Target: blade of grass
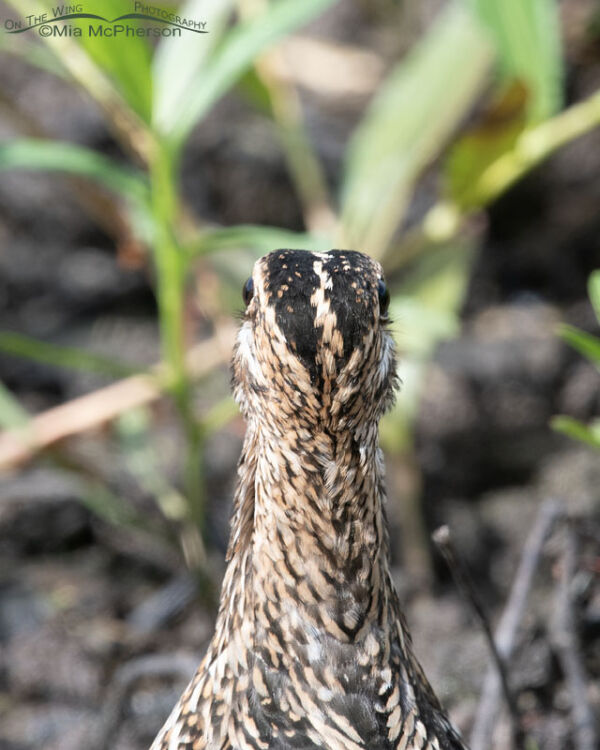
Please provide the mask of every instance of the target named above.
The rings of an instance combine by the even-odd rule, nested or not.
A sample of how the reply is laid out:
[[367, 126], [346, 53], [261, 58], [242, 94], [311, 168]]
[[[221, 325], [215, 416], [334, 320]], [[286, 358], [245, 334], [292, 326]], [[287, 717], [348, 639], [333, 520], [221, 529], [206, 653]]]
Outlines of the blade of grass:
[[73, 347], [62, 346], [38, 340], [16, 333], [0, 332], [0, 350], [8, 354], [25, 358], [34, 361], [66, 368], [93, 372], [115, 377], [126, 377], [137, 374], [142, 374], [142, 368]]
[[[149, 207], [149, 190], [146, 176], [141, 172], [121, 165], [93, 151], [71, 143], [38, 139], [18, 139], [0, 144], [0, 169], [17, 169], [59, 171], [72, 176], [72, 185], [78, 198], [100, 224], [110, 233], [121, 231], [122, 220], [118, 206], [111, 211], [98, 187], [107, 188], [125, 200], [125, 207], [129, 224], [134, 233], [142, 242], [150, 244], [153, 238], [153, 221]], [[86, 191], [85, 185], [77, 184], [80, 176], [91, 181]]]
[[153, 250], [156, 269], [156, 278], [163, 359], [171, 371], [172, 389], [181, 401], [179, 405], [183, 407], [185, 400], [186, 379], [184, 361], [185, 348], [183, 326], [183, 295], [185, 259], [174, 232], [177, 225], [178, 201], [173, 163], [166, 148], [160, 148], [156, 153], [150, 176], [151, 180], [152, 209], [156, 232]]
[[511, 150], [520, 135], [528, 125], [528, 92], [521, 82], [513, 82], [495, 95], [478, 118], [477, 122], [458, 138], [453, 144], [445, 161], [443, 171], [443, 193], [464, 211], [476, 205], [477, 196], [471, 198], [473, 189], [481, 175], [493, 162]]
[[600, 270], [596, 270], [590, 274], [588, 281], [588, 294], [598, 322], [600, 323]]
[[234, 419], [240, 413], [239, 408], [234, 401], [232, 396], [227, 396], [216, 403], [203, 415], [202, 422], [202, 428], [205, 435], [209, 435], [222, 429]]
[[154, 92], [152, 121], [155, 128], [162, 133], [169, 133], [176, 127], [190, 94], [195, 88], [204, 86], [204, 69], [210, 56], [221, 39], [233, 6], [233, 0], [189, 0], [179, 10], [180, 17], [205, 20], [210, 33], [198, 40], [197, 34], [188, 33], [179, 38], [163, 38], [156, 49], [152, 63]]
[[440, 342], [454, 337], [460, 330], [459, 312], [466, 292], [476, 242], [474, 238], [464, 236], [444, 246], [430, 246], [415, 265], [413, 270], [406, 275], [400, 287], [393, 289], [390, 313], [394, 335], [401, 353], [399, 371], [403, 386], [393, 410], [382, 422], [382, 443], [387, 450], [397, 452], [410, 446], [412, 438], [411, 426], [417, 411], [430, 359], [436, 347]]
[[198, 244], [193, 245], [194, 255], [201, 254], [215, 271], [221, 282], [221, 300], [227, 310], [240, 310], [241, 300], [240, 291], [256, 260], [267, 253], [280, 248], [309, 249], [315, 251], [328, 251], [331, 247], [331, 238], [320, 235], [297, 233], [270, 227], [250, 226], [243, 226], [210, 230], [203, 232]]
[[147, 207], [149, 200], [148, 183], [143, 173], [128, 167], [123, 167], [110, 159], [84, 147], [67, 142], [36, 139], [18, 139], [0, 144], [0, 169], [22, 169], [66, 172], [91, 179], [143, 207]]
[[526, 85], [529, 96], [529, 119], [534, 122], [545, 119], [560, 109], [562, 98], [562, 82], [563, 76], [558, 3], [554, 0], [467, 0], [468, 4], [490, 31], [494, 38], [497, 46], [501, 74], [508, 79], [516, 79]]
[[201, 440], [200, 430], [194, 414], [191, 382], [185, 367], [185, 327], [184, 304], [186, 257], [175, 233], [179, 209], [175, 166], [171, 151], [166, 144], [161, 142], [156, 150], [151, 166], [152, 205], [155, 229], [154, 258], [156, 269], [157, 290], [163, 359], [168, 367], [170, 384], [169, 388], [178, 410], [185, 430], [186, 440], [185, 492], [192, 517], [198, 530], [204, 528], [204, 488], [201, 464], [198, 460]]
[[570, 417], [561, 415], [554, 417], [551, 421], [551, 426], [554, 430], [586, 444], [596, 449], [600, 449], [600, 419], [588, 425]]
[[4, 52], [19, 58], [28, 64], [41, 69], [63, 79], [69, 79], [70, 77], [68, 72], [55, 54], [45, 45], [41, 45], [36, 43], [29, 38], [17, 37], [2, 33], [0, 36], [0, 51]]
[[[338, 224], [332, 209], [327, 181], [319, 158], [312, 145], [306, 129], [304, 114], [299, 95], [289, 76], [289, 67], [282, 53], [281, 46], [261, 53], [254, 63], [255, 76], [253, 93], [266, 102], [269, 116], [273, 119], [295, 189], [302, 206], [305, 226], [312, 231], [333, 231]], [[238, 0], [238, 6], [244, 18], [249, 19], [255, 17], [259, 8], [264, 12], [268, 0]]]
[[[44, 42], [68, 72], [72, 80], [82, 87], [100, 106], [106, 115], [109, 123], [121, 142], [128, 150], [144, 162], [148, 160], [156, 143], [154, 137], [143, 118], [139, 115], [115, 85], [110, 75], [97, 64], [76, 37], [63, 36], [59, 37], [53, 35], [44, 38]], [[37, 0], [8, 0], [9, 4], [24, 18], [29, 15], [39, 16], [48, 12], [49, 2], [41, 2]]]
[[0, 426], [4, 429], [15, 429], [28, 426], [30, 416], [28, 412], [23, 408], [17, 398], [0, 381]]
[[169, 136], [176, 146], [181, 145], [195, 124], [208, 110], [236, 81], [249, 67], [258, 55], [283, 36], [306, 23], [337, 0], [280, 0], [269, 5], [265, 13], [250, 21], [238, 24], [227, 34], [219, 47], [203, 67], [201, 83], [188, 91], [188, 96], [179, 114], [177, 121], [173, 123]]
[[134, 509], [133, 505], [115, 494], [100, 482], [92, 481], [85, 481], [82, 477], [78, 477], [82, 486], [79, 498], [82, 504], [101, 519], [112, 525], [143, 529], [147, 527], [143, 515]]
[[[28, 432], [24, 436], [20, 430], [7, 430], [0, 433], [0, 471], [14, 467], [30, 459], [38, 453], [66, 438], [98, 427], [115, 419], [126, 410], [154, 402], [163, 396], [170, 377], [161, 363], [152, 368], [150, 376], [135, 375], [104, 387], [32, 417]], [[235, 328], [221, 325], [216, 335], [198, 344], [188, 352], [186, 363], [193, 379], [199, 379], [228, 360], [234, 342]]]
[[[503, 194], [514, 184], [560, 148], [600, 126], [600, 89], [586, 99], [573, 105], [551, 118], [539, 124], [527, 127], [517, 138], [511, 149], [500, 156], [484, 169], [469, 191], [469, 205], [467, 210], [463, 210], [460, 205], [451, 200], [441, 200], [428, 211], [421, 224], [419, 231], [423, 240], [449, 241], [460, 230], [466, 217], [473, 214], [473, 209], [487, 206]], [[420, 242], [421, 249], [425, 242]]]
[[[87, 21], [73, 21], [75, 26], [84, 26], [82, 36], [77, 38], [93, 61], [113, 80], [127, 104], [148, 124], [151, 118], [152, 96], [151, 56], [149, 45], [145, 37], [129, 35], [125, 38], [105, 35], [93, 36], [87, 33], [87, 27], [91, 24]], [[101, 14], [110, 20], [117, 18], [130, 9], [120, 0], [102, 0]], [[139, 23], [136, 19], [127, 19], [127, 25], [140, 28]], [[51, 0], [48, 5], [55, 6], [55, 0]]]
[[573, 348], [592, 362], [600, 369], [600, 338], [594, 336], [567, 324], [561, 324], [558, 329], [558, 334]]
[[426, 36], [397, 67], [388, 78], [352, 137], [347, 154], [342, 193], [342, 224], [344, 236], [341, 245], [366, 249], [371, 254], [380, 258], [403, 217], [416, 180], [423, 170], [438, 154], [483, 85], [492, 60], [492, 47], [487, 34], [469, 11], [460, 5], [452, 4], [442, 14]]
[[320, 235], [304, 233], [298, 233], [274, 227], [251, 225], [239, 225], [235, 226], [203, 230], [198, 236], [187, 245], [186, 250], [189, 259], [208, 254], [238, 248], [249, 248], [256, 251], [257, 257], [278, 248], [305, 248], [317, 251], [323, 251], [330, 248], [330, 238]]
[[164, 516], [170, 520], [181, 522], [188, 519], [189, 509], [184, 497], [171, 485], [160, 465], [159, 457], [151, 440], [151, 419], [147, 408], [140, 407], [123, 413], [116, 422], [116, 430], [121, 454], [127, 467], [144, 491], [154, 498]]
[[600, 125], [600, 89], [583, 101], [575, 104], [548, 120], [525, 130], [518, 138], [513, 149], [500, 157], [483, 172], [472, 192], [477, 198], [479, 206], [490, 202], [556, 150]]

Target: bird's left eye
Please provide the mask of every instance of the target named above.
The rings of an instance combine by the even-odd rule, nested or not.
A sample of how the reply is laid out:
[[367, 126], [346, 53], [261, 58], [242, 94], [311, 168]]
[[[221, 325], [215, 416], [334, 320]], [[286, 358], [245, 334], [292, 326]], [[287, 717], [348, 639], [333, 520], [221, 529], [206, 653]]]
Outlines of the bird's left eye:
[[252, 299], [254, 292], [254, 286], [252, 277], [249, 277], [245, 283], [242, 292], [242, 294], [245, 306], [247, 307]]
[[381, 278], [378, 282], [378, 293], [380, 312], [380, 317], [386, 317], [388, 312], [390, 300], [390, 294], [388, 289], [384, 281]]

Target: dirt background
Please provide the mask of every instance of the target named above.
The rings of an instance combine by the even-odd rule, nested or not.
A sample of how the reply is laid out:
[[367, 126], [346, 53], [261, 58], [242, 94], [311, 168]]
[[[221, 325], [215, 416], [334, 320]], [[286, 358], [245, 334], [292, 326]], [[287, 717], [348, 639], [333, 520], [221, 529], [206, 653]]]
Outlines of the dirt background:
[[[416, 426], [415, 452], [421, 474], [424, 521], [429, 532], [442, 523], [449, 523], [494, 623], [501, 616], [527, 536], [545, 499], [559, 498], [574, 517], [578, 565], [572, 584], [580, 651], [587, 675], [586, 695], [597, 715], [600, 704], [600, 465], [597, 454], [552, 432], [550, 417], [560, 412], [586, 420], [600, 413], [599, 373], [558, 339], [554, 328], [562, 320], [597, 334], [597, 324], [586, 296], [586, 278], [600, 263], [600, 134], [598, 130], [568, 146], [514, 188], [490, 210], [464, 308], [462, 335], [440, 346], [430, 370]], [[213, 613], [203, 605], [175, 547], [159, 536], [135, 534], [101, 520], [83, 504], [80, 473], [107, 482], [113, 491], [158, 521], [157, 508], [124, 468], [108, 430], [70, 440], [61, 449], [0, 480], [0, 750], [146, 748], [193, 671], [212, 632]], [[58, 343], [75, 345], [149, 364], [159, 357], [155, 303], [149, 273], [118, 256], [110, 239], [82, 209], [71, 182], [54, 174], [0, 173], [0, 326]], [[233, 95], [223, 100], [191, 138], [183, 166], [184, 195], [192, 210], [218, 224], [261, 223], [301, 229], [301, 215], [271, 125]], [[436, 689], [468, 737], [489, 656], [482, 635], [439, 558], [432, 556], [432, 576], [416, 565], [403, 525], [402, 492], [408, 481], [405, 463], [388, 461], [394, 568], [418, 652]], [[565, 530], [559, 525], [546, 543], [525, 612], [510, 673], [526, 726], [540, 749], [574, 749], [570, 691], [552, 637]], [[54, 78], [4, 56], [0, 81], [0, 139], [30, 133], [35, 128], [118, 157], [118, 150], [92, 102]], [[230, 500], [244, 425], [238, 418], [208, 440], [205, 456], [209, 503], [210, 560], [216, 581], [222, 572]], [[33, 413], [95, 389], [105, 380], [0, 354], [0, 378]], [[566, 102], [578, 101], [600, 87], [600, 24], [591, 25], [593, 3], [563, 2], [567, 65]], [[386, 13], [401, 13], [401, 7], [345, 1], [309, 30], [312, 34], [377, 51], [385, 65], [390, 33]], [[335, 186], [348, 133], [362, 114], [368, 97], [328, 102], [305, 95], [309, 132]], [[155, 440], [176, 482], [180, 441], [170, 406], [162, 403], [153, 411]], [[428, 25], [438, 3], [427, 2], [407, 17], [407, 41]], [[203, 387], [200, 400], [227, 393], [228, 374], [224, 368]], [[505, 716], [497, 729], [495, 748], [509, 748]], [[201, 298], [207, 275], [200, 270], [192, 296]], [[421, 187], [420, 199], [432, 200], [435, 182]]]

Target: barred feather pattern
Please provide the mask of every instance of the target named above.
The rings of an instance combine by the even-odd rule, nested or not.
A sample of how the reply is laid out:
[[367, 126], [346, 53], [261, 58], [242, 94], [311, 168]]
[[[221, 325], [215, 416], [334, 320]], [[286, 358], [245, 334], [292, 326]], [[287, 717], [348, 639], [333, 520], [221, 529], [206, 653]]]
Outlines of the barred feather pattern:
[[359, 252], [278, 250], [258, 260], [253, 271], [253, 294], [238, 335], [232, 363], [233, 391], [248, 426], [240, 462], [226, 572], [214, 637], [201, 664], [150, 750], [315, 750], [464, 750], [465, 746], [449, 722], [412, 651], [410, 637], [389, 572], [389, 546], [385, 516], [384, 466], [378, 443], [378, 420], [392, 402], [397, 384], [395, 350], [382, 305], [382, 270], [378, 263]]

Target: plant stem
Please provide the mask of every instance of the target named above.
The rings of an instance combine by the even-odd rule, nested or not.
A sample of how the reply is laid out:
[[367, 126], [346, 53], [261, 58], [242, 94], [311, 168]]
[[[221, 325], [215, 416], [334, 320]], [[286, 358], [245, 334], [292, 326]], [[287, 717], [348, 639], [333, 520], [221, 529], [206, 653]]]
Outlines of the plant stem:
[[156, 268], [156, 277], [163, 358], [171, 370], [171, 388], [180, 406], [185, 398], [186, 381], [184, 359], [183, 316], [183, 291], [184, 277], [183, 258], [172, 230], [176, 219], [177, 203], [173, 173], [174, 169], [170, 155], [164, 147], [156, 150], [151, 166], [151, 180], [152, 206], [155, 228], [154, 256]]
[[[95, 62], [82, 45], [67, 37], [57, 37], [51, 36], [43, 40], [49, 47], [72, 77], [98, 104], [105, 114], [108, 123], [116, 135], [118, 140], [136, 159], [139, 163], [146, 164], [152, 159], [152, 153], [157, 146], [156, 141], [148, 126], [134, 110], [118, 90], [107, 73]], [[34, 0], [7, 0], [23, 17], [30, 14], [40, 16], [48, 11], [48, 5]]]
[[550, 119], [524, 131], [517, 140], [513, 148], [493, 162], [481, 175], [473, 192], [481, 205], [486, 205], [508, 189], [512, 184], [561, 147], [600, 125], [600, 90], [589, 98], [567, 109]]
[[586, 100], [570, 107], [547, 121], [527, 129], [520, 135], [511, 149], [493, 162], [480, 176], [469, 192], [470, 198], [469, 208], [462, 207], [457, 201], [442, 199], [430, 208], [420, 225], [408, 232], [400, 243], [389, 245], [382, 259], [388, 272], [396, 269], [430, 249], [434, 245], [445, 243], [456, 237], [464, 228], [467, 221], [477, 215], [480, 209], [492, 203], [522, 177], [560, 148], [600, 125], [600, 90]]
[[173, 152], [163, 145], [155, 150], [151, 166], [151, 181], [152, 205], [155, 227], [154, 251], [163, 360], [169, 369], [169, 389], [172, 393], [184, 427], [187, 451], [185, 471], [185, 492], [189, 504], [191, 518], [201, 534], [204, 524], [204, 496], [200, 456], [201, 442], [201, 430], [194, 414], [192, 390], [185, 363], [184, 325], [185, 321], [184, 297], [186, 264], [184, 254], [173, 231], [177, 223], [179, 208], [176, 184], [176, 159]]
[[[268, 93], [271, 112], [285, 156], [290, 174], [301, 203], [306, 227], [312, 232], [332, 232], [337, 226], [338, 221], [332, 208], [327, 182], [320, 161], [311, 144], [306, 132], [300, 99], [294, 86], [285, 80], [281, 73], [287, 64], [279, 49], [275, 49], [262, 53], [255, 62], [255, 72]], [[259, 11], [264, 12], [267, 4], [262, 0], [239, 0], [238, 5], [242, 16], [251, 17]]]

